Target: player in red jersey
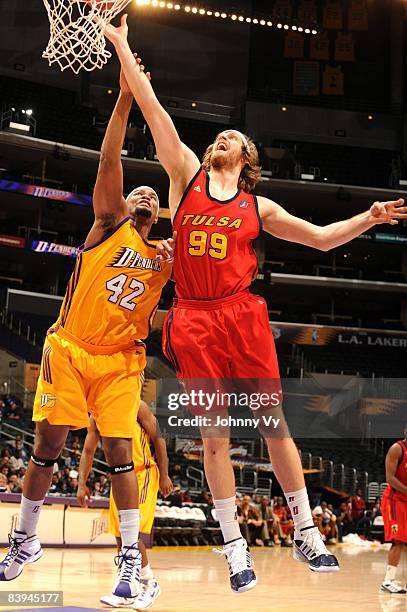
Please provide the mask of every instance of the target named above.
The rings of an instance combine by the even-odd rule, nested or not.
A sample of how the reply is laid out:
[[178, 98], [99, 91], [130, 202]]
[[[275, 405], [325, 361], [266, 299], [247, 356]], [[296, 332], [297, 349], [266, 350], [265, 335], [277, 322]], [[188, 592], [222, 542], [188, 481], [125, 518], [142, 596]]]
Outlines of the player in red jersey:
[[395, 580], [397, 569], [404, 546], [407, 542], [407, 426], [404, 432], [405, 438], [392, 445], [387, 453], [385, 462], [387, 487], [384, 492], [381, 505], [385, 534], [385, 541], [392, 541], [388, 556], [388, 563], [384, 580], [380, 590], [395, 594], [406, 594], [406, 588], [399, 585]]
[[[173, 362], [181, 379], [203, 378], [223, 381], [231, 379], [273, 380], [278, 390], [278, 366], [265, 300], [249, 293], [248, 288], [258, 269], [252, 242], [263, 229], [274, 236], [326, 251], [348, 242], [378, 223], [396, 223], [407, 216], [403, 200], [373, 204], [370, 209], [350, 219], [320, 227], [291, 215], [270, 199], [250, 194], [261, 177], [256, 147], [250, 139], [234, 130], [221, 132], [205, 154], [203, 167], [196, 156], [180, 139], [171, 118], [158, 101], [150, 83], [138, 65], [128, 45], [126, 16], [122, 17], [120, 27], [106, 26], [104, 33], [114, 45], [131, 90], [151, 130], [159, 159], [170, 178], [169, 206], [177, 236], [174, 266], [177, 297], [166, 324], [165, 351]], [[247, 546], [240, 533], [235, 504], [235, 480], [229, 453], [229, 435], [227, 427], [212, 435], [203, 434], [205, 470], [225, 542], [223, 553], [228, 560], [231, 586], [235, 592], [247, 591], [255, 586], [256, 580]], [[326, 550], [318, 529], [314, 526], [298, 452], [290, 436], [266, 437], [274, 471], [285, 493], [295, 525], [294, 557], [306, 562], [313, 571], [326, 572], [339, 570], [337, 559]], [[174, 246], [169, 244], [167, 251], [172, 254]]]

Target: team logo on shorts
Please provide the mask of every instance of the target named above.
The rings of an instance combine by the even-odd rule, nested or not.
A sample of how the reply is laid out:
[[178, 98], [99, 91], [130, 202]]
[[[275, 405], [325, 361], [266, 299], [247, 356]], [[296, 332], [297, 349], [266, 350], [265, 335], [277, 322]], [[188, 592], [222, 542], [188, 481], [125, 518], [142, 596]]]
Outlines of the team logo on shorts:
[[391, 527], [391, 529], [393, 533], [397, 533], [398, 531], [398, 524], [393, 524]]
[[41, 394], [41, 407], [53, 408], [55, 406], [57, 399], [55, 396], [47, 394]]

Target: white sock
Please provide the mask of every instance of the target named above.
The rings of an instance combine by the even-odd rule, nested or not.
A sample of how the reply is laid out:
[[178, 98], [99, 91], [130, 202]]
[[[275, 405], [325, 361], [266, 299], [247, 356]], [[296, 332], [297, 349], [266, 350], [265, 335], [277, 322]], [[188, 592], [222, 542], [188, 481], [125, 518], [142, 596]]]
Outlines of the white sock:
[[149, 562], [147, 565], [141, 568], [140, 575], [140, 579], [143, 580], [152, 580], [154, 577], [152, 569]]
[[21, 500], [19, 523], [19, 531], [22, 531], [28, 535], [29, 537], [36, 534], [37, 527], [39, 519], [41, 508], [44, 502], [44, 499], [36, 501], [28, 499], [22, 495]]
[[296, 532], [299, 532], [303, 528], [314, 526], [312, 515], [307, 492], [305, 487], [299, 490], [291, 492], [285, 492], [285, 496], [294, 522]]
[[397, 566], [387, 565], [386, 571], [385, 578], [384, 582], [387, 583], [391, 582], [395, 580], [397, 570]]
[[140, 513], [139, 509], [129, 509], [125, 510], [118, 510], [120, 529], [122, 542], [122, 546], [130, 547], [137, 543], [139, 538]]
[[218, 500], [214, 500], [214, 504], [217, 516], [225, 543], [241, 538], [242, 538], [239, 525], [237, 518], [236, 501], [235, 495], [230, 498]]

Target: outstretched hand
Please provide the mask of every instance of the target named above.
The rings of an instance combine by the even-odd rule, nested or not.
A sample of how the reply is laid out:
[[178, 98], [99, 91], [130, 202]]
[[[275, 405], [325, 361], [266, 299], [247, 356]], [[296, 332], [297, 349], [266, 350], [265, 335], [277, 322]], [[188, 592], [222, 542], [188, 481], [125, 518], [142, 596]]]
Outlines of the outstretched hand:
[[174, 230], [172, 238], [158, 242], [156, 246], [157, 250], [157, 255], [156, 259], [157, 259], [166, 263], [173, 263], [174, 259], [174, 254], [177, 234]]
[[[127, 14], [124, 14], [121, 18], [120, 24], [117, 28], [110, 23], [105, 26], [103, 31], [104, 35], [115, 47], [121, 42], [127, 42], [128, 32], [127, 18]], [[102, 25], [103, 21], [98, 21], [98, 25]]]
[[407, 208], [404, 204], [404, 199], [400, 198], [398, 201], [376, 202], [371, 206], [370, 211], [373, 222], [377, 224], [384, 223], [388, 223], [391, 225], [397, 225], [399, 219], [407, 219]]

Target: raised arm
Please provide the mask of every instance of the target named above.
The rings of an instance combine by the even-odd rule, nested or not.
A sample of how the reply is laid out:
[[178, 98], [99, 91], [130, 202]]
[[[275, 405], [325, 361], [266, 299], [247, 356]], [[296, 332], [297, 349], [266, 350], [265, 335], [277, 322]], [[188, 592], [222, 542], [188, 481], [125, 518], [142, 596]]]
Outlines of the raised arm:
[[258, 197], [259, 211], [264, 230], [272, 235], [285, 240], [302, 244], [324, 251], [335, 248], [352, 240], [377, 224], [386, 223], [393, 225], [397, 224], [399, 219], [407, 219], [407, 209], [404, 205], [404, 200], [400, 199], [396, 201], [382, 202], [376, 202], [366, 211], [351, 218], [324, 226], [319, 226], [292, 215], [270, 199], [263, 197]]
[[141, 425], [148, 435], [153, 443], [160, 475], [159, 486], [161, 494], [166, 497], [171, 493], [173, 486], [168, 474], [168, 469], [169, 465], [166, 444], [160, 430], [158, 422], [154, 415], [153, 415], [144, 401], [141, 400], [138, 415], [138, 419]]
[[395, 476], [401, 456], [402, 452], [400, 445], [396, 443], [391, 446], [387, 454], [385, 463], [386, 475], [386, 480], [389, 485], [394, 489], [402, 493], [407, 494], [407, 487], [401, 483], [401, 481]]
[[120, 94], [107, 127], [101, 150], [97, 178], [93, 194], [93, 204], [95, 220], [86, 240], [85, 246], [91, 246], [97, 242], [110, 230], [119, 224], [128, 214], [128, 210], [123, 194], [123, 171], [121, 156], [129, 115], [133, 101], [133, 97], [122, 71], [120, 77]]
[[117, 29], [110, 24], [105, 29], [104, 34], [114, 45], [128, 84], [133, 95], [152, 133], [159, 161], [165, 169], [177, 191], [180, 196], [200, 166], [200, 162], [194, 153], [181, 141], [171, 118], [161, 105], [156, 96], [149, 80], [137, 62], [130, 49], [127, 39], [128, 32], [127, 23], [127, 14], [121, 18], [121, 24]]
[[81, 456], [79, 467], [79, 471], [77, 495], [78, 502], [83, 507], [87, 508], [90, 495], [86, 484], [91, 471], [94, 457], [98, 445], [99, 437], [99, 433], [97, 429], [95, 420], [90, 416], [90, 423]]

